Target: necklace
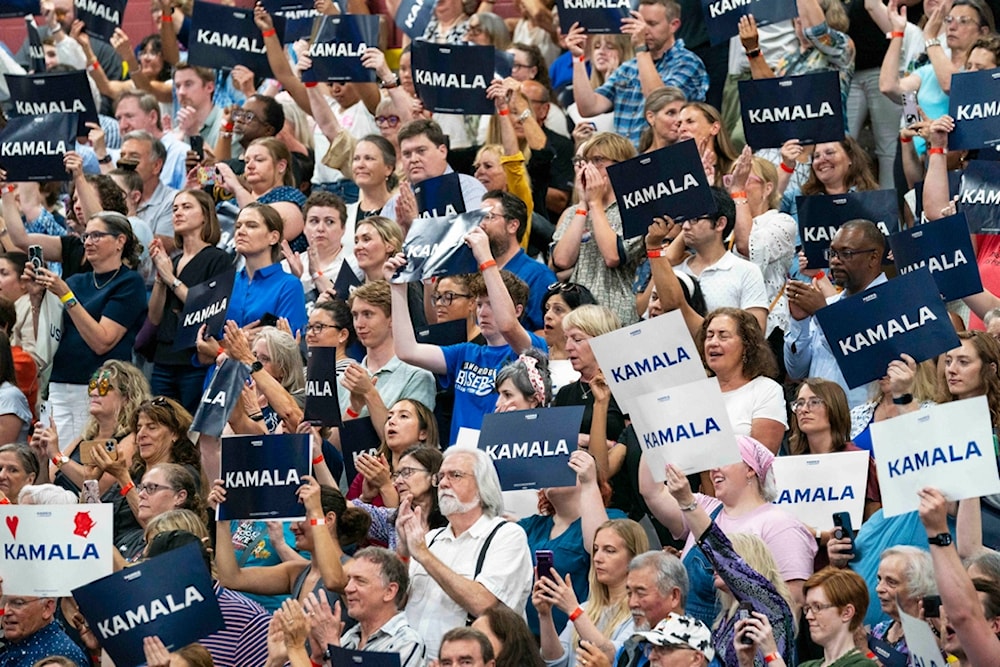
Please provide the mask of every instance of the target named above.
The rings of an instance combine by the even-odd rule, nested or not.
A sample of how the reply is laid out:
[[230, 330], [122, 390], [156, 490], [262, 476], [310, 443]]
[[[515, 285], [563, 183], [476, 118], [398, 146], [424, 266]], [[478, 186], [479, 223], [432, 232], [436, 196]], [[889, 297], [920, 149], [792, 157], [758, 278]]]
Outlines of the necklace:
[[120, 270], [122, 265], [120, 265], [114, 272], [111, 276], [103, 285], [99, 285], [97, 281], [97, 275], [96, 271], [92, 274], [94, 285], [97, 290], [100, 290], [107, 286], [116, 277]]

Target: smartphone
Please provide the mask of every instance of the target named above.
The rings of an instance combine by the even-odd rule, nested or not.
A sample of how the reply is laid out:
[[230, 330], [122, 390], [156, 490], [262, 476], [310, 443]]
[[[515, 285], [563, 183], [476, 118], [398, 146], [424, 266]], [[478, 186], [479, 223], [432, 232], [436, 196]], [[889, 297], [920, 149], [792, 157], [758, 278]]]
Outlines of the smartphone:
[[554, 558], [552, 550], [537, 550], [535, 555], [536, 559], [537, 578], [548, 577], [554, 579], [553, 567], [554, 565]]
[[846, 538], [851, 540], [851, 551], [847, 553], [853, 556], [854, 552], [854, 534], [849, 512], [838, 512], [833, 514], [833, 522], [835, 527], [834, 536], [838, 539], [842, 539]]
[[[737, 620], [746, 620], [752, 618], [753, 604], [747, 601], [745, 601], [740, 603], [737, 609]], [[745, 632], [740, 638], [740, 643], [744, 645], [753, 645], [753, 639]]]
[[940, 613], [941, 599], [939, 595], [924, 596], [922, 601], [924, 614], [924, 618], [936, 618], [940, 617]]
[[96, 458], [93, 450], [99, 448], [103, 448], [112, 460], [117, 460], [118, 456], [115, 440], [89, 440], [80, 443], [81, 457], [81, 462], [85, 465], [92, 465], [96, 464]]
[[904, 126], [908, 127], [920, 121], [916, 91], [913, 92], [907, 92], [903, 94], [903, 108]]
[[204, 160], [204, 140], [202, 136], [198, 135], [194, 135], [186, 138], [192, 150], [197, 154], [199, 163]]
[[266, 313], [262, 315], [259, 321], [260, 326], [276, 326], [278, 322], [278, 317], [270, 312], [266, 312]]
[[39, 280], [38, 270], [44, 266], [43, 251], [41, 245], [30, 245], [28, 248], [29, 263], [30, 262], [35, 272], [35, 281]]
[[97, 480], [84, 480], [84, 486], [82, 492], [82, 498], [80, 502], [94, 504], [101, 502], [100, 496], [101, 496]]

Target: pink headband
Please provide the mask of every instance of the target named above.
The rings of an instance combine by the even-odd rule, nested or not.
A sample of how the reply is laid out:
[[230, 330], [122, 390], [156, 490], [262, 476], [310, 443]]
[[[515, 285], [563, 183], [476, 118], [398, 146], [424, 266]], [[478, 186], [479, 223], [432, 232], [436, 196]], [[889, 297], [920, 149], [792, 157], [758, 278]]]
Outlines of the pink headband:
[[537, 367], [538, 361], [533, 357], [524, 354], [518, 356], [518, 361], [524, 364], [526, 368], [529, 381], [534, 390], [534, 395], [540, 407], [546, 405], [546, 396], [544, 382], [541, 373]]
[[758, 441], [748, 436], [737, 436], [737, 443], [739, 447], [742, 460], [746, 465], [754, 471], [762, 484], [771, 467], [775, 457], [767, 448]]

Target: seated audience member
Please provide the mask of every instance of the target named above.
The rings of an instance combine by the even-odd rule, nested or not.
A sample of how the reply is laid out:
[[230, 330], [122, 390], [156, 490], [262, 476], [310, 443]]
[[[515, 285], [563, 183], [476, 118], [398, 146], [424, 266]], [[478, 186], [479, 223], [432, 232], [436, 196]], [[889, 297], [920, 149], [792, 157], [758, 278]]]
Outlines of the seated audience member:
[[[398, 313], [406, 313], [406, 285], [392, 284], [393, 336], [398, 356], [403, 360], [442, 376], [442, 385], [455, 387], [455, 402], [448, 444], [454, 444], [460, 427], [480, 428], [483, 415], [494, 411], [496, 400], [490, 392], [495, 385], [496, 373], [510, 358], [534, 347], [545, 351], [545, 341], [524, 328], [518, 320], [527, 301], [526, 284], [509, 272], [500, 272], [492, 256], [487, 235], [483, 229], [475, 228], [465, 236], [482, 270], [482, 277], [473, 281], [470, 292], [476, 299], [479, 325], [487, 342], [487, 346], [465, 343], [443, 347], [417, 343], [412, 322]], [[385, 273], [387, 280], [406, 262], [401, 253], [385, 263]]]
[[136, 215], [148, 223], [156, 237], [169, 249], [173, 249], [174, 235], [172, 216], [172, 203], [177, 190], [169, 186], [160, 178], [167, 156], [163, 143], [148, 132], [140, 130], [128, 133], [122, 138], [121, 160], [136, 163], [135, 170], [143, 179], [143, 194], [136, 208]]
[[471, 627], [486, 635], [493, 647], [496, 658], [496, 667], [544, 667], [545, 663], [541, 658], [536, 640], [521, 616], [501, 603], [497, 603], [488, 609], [474, 621]]
[[429, 371], [406, 362], [394, 335], [398, 320], [408, 321], [405, 306], [399, 312], [403, 314], [394, 319], [389, 284], [384, 280], [366, 283], [352, 292], [348, 299], [358, 340], [364, 346], [366, 354], [359, 363], [353, 363], [345, 369], [338, 391], [341, 409], [351, 419], [370, 414], [377, 429], [386, 421], [388, 408], [406, 397], [429, 407], [434, 405], [435, 390], [434, 377]]
[[[585, 36], [584, 57], [590, 64], [589, 80], [593, 89], [599, 89], [621, 64], [635, 57], [630, 35], [593, 34]], [[596, 132], [614, 132], [614, 114], [612, 110], [595, 116], [585, 117], [580, 114], [576, 101], [566, 106], [566, 113], [575, 126], [573, 136], [577, 143], [584, 141]], [[658, 92], [654, 91], [647, 98], [646, 112], [648, 112], [649, 99]]]
[[358, 623], [342, 634], [338, 631], [339, 619], [335, 618], [326, 600], [312, 596], [306, 599], [304, 607], [308, 615], [317, 617], [310, 634], [311, 659], [317, 664], [323, 664], [327, 646], [332, 645], [354, 650], [399, 654], [400, 667], [420, 667], [424, 665], [425, 647], [422, 639], [408, 623], [404, 609], [409, 583], [407, 569], [395, 553], [381, 547], [368, 547], [358, 551], [345, 566], [347, 581], [343, 592], [347, 614]]
[[[383, 206], [382, 215], [395, 220], [404, 230], [408, 230], [412, 221], [419, 213], [411, 186], [428, 179], [455, 172], [448, 163], [448, 143], [446, 135], [435, 121], [422, 119], [412, 121], [400, 129], [398, 134], [400, 150], [408, 182]], [[479, 208], [486, 189], [474, 177], [459, 173], [465, 210], [469, 211]]]
[[650, 667], [668, 667], [684, 665], [691, 667], [705, 667], [714, 659], [716, 652], [712, 645], [709, 629], [699, 620], [693, 617], [671, 613], [668, 617], [658, 623], [652, 630], [636, 633], [635, 637], [639, 642], [648, 658]]
[[904, 629], [900, 619], [900, 610], [912, 616], [919, 616], [921, 601], [925, 596], [935, 594], [937, 590], [932, 559], [926, 550], [908, 546], [898, 546], [883, 550], [878, 571], [878, 585], [875, 591], [883, 612], [890, 618], [872, 627], [868, 635], [868, 645], [877, 656], [886, 656], [883, 662], [909, 655]]
[[543, 314], [543, 323], [542, 334], [549, 348], [549, 367], [552, 377], [553, 393], [557, 393], [565, 385], [575, 381], [579, 378], [579, 372], [574, 369], [566, 350], [567, 341], [563, 328], [563, 316], [582, 305], [595, 305], [596, 301], [587, 287], [574, 283], [557, 282], [548, 286], [541, 302]]
[[860, 448], [868, 451], [872, 449], [870, 428], [873, 423], [915, 411], [934, 404], [937, 398], [937, 368], [934, 359], [916, 364], [908, 354], [902, 354], [899, 358], [888, 363], [886, 374], [875, 383], [871, 400], [854, 408], [851, 412], [851, 425], [850, 440]]
[[492, 644], [486, 635], [481, 631], [465, 627], [454, 627], [445, 634], [441, 641], [439, 659], [432, 663], [440, 667], [496, 667], [495, 655]]
[[636, 57], [625, 62], [596, 90], [592, 87], [585, 65], [579, 58], [584, 55], [585, 34], [583, 28], [575, 25], [566, 36], [567, 47], [573, 55], [573, 92], [579, 113], [585, 117], [598, 115], [610, 111], [614, 111], [614, 132], [637, 146], [645, 123], [643, 105], [644, 97], [663, 85], [675, 86], [683, 91], [688, 100], [704, 100], [709, 86], [708, 75], [700, 58], [684, 47], [683, 41], [674, 37], [680, 26], [681, 7], [672, 0], [643, 0], [639, 5], [639, 17], [624, 19], [622, 31], [630, 34]]
[[353, 254], [353, 224], [350, 233], [350, 250], [345, 246], [347, 209], [342, 199], [324, 190], [317, 190], [310, 195], [302, 208], [305, 221], [305, 234], [309, 244], [306, 251], [286, 255], [283, 263], [293, 275], [297, 275], [300, 279], [309, 304], [313, 304], [319, 295], [333, 289], [345, 264], [358, 280], [364, 277]]
[[790, 322], [784, 340], [784, 359], [789, 378], [798, 380], [808, 377], [822, 377], [834, 381], [843, 388], [848, 398], [849, 407], [853, 408], [865, 401], [866, 388], [862, 386], [853, 389], [849, 387], [828, 345], [823, 331], [814, 315], [819, 309], [887, 281], [881, 265], [886, 240], [878, 227], [871, 221], [858, 219], [844, 223], [837, 232], [829, 247], [829, 274], [835, 284], [844, 289], [839, 295], [828, 298], [813, 284], [790, 279], [786, 290], [789, 304]]
[[18, 504], [21, 491], [25, 486], [43, 482], [45, 477], [39, 477], [40, 468], [38, 459], [33, 450], [23, 445], [11, 443], [0, 446], [0, 468], [3, 472], [3, 477], [0, 481], [0, 490], [3, 500], [12, 504]]
[[679, 117], [680, 111], [686, 102], [683, 92], [673, 86], [668, 86], [656, 90], [647, 96], [644, 108], [644, 114], [648, 127], [643, 130], [641, 139], [638, 148], [641, 153], [650, 152], [677, 143], [680, 139], [680, 126]]
[[441, 513], [448, 519], [448, 526], [429, 532], [422, 510], [414, 508], [407, 498], [401, 504], [396, 526], [400, 537], [399, 552], [410, 559], [411, 592], [406, 611], [408, 620], [424, 639], [430, 654], [448, 629], [462, 625], [480, 615], [499, 601], [514, 609], [522, 610], [530, 594], [532, 573], [531, 557], [523, 529], [502, 519], [503, 503], [498, 476], [486, 451], [454, 447], [446, 451], [440, 471], [435, 477]]
[[0, 651], [0, 663], [14, 667], [28, 667], [52, 655], [63, 655], [74, 661], [76, 665], [90, 665], [89, 659], [64, 631], [56, 618], [57, 598], [47, 597], [23, 596], [8, 595], [4, 599], [3, 627], [5, 644]]

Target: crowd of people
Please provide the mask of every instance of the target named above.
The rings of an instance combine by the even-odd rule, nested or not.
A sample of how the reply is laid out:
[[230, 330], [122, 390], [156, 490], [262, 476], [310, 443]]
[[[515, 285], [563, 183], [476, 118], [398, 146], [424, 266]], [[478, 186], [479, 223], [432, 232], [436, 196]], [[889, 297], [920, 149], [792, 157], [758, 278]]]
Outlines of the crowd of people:
[[[194, 2], [153, 0], [149, 35], [116, 30], [108, 42], [88, 33], [71, 0], [41, 0], [37, 28], [43, 48], [0, 42], [0, 74], [85, 71], [100, 117], [64, 156], [65, 179], [39, 183], [0, 168], [0, 504], [111, 503], [116, 572], [193, 542], [202, 551], [225, 628], [171, 651], [154, 632], [142, 641], [149, 667], [333, 665], [332, 647], [397, 654], [402, 667], [518, 667], [893, 666], [909, 660], [904, 614], [930, 624], [942, 661], [972, 667], [1000, 664], [1000, 498], [947, 499], [937, 488], [918, 488], [919, 511], [884, 515], [872, 425], [944, 403], [985, 396], [992, 428], [1000, 427], [1000, 235], [971, 234], [984, 291], [947, 304], [960, 345], [919, 363], [910, 353], [886, 361], [880, 380], [850, 387], [816, 313], [896, 278], [885, 235], [873, 219], [839, 220], [821, 268], [806, 261], [797, 223], [803, 197], [895, 189], [903, 228], [961, 212], [954, 183], [977, 153], [946, 150], [957, 121], [947, 115], [952, 76], [1000, 65], [993, 4], [984, 0], [796, 0], [796, 18], [760, 26], [747, 14], [733, 39], [712, 45], [700, 3], [640, 0], [613, 35], [561, 24], [553, 0], [438, 0], [422, 40], [494, 47], [512, 73], [487, 87], [493, 115], [443, 114], [423, 103], [414, 84], [411, 42], [395, 25], [401, 2], [315, 1], [317, 14], [376, 14], [382, 30], [360, 57], [375, 83], [312, 82], [309, 39], [284, 44], [263, 4], [251, 9], [274, 79], [240, 65], [225, 71], [188, 63]], [[653, 463], [590, 345], [592, 339], [677, 310], [722, 395], [741, 460], [695, 474]], [[214, 520], [230, 491], [220, 478], [220, 439], [191, 428], [214, 372], [235, 361], [250, 375], [226, 419], [225, 435], [307, 434], [314, 472], [298, 488], [304, 521]], [[527, 493], [503, 491], [491, 456], [459, 441], [489, 413], [582, 406], [579, 436], [568, 462], [576, 483]], [[815, 144], [793, 137], [779, 147], [748, 145], [740, 119], [739, 81], [827, 72], [838, 73], [845, 123], [842, 139]], [[80, 667], [114, 664], [73, 597], [3, 596], [0, 667]], [[608, 167], [687, 141], [695, 142], [714, 205], [702, 216], [681, 220], [668, 209], [629, 238]], [[809, 525], [776, 504], [776, 458], [867, 451], [862, 516], [856, 532]], [[422, 209], [422, 182], [457, 173], [460, 205], [483, 218], [464, 238], [479, 271], [405, 284], [392, 280], [407, 264], [405, 239]], [[333, 349], [342, 427], [306, 420], [306, 356], [320, 347]], [[225, 326], [187, 331], [185, 303], [232, 273]], [[359, 453], [353, 420], [370, 420], [377, 447]], [[12, 90], [0, 76], [0, 105], [9, 116]], [[902, 102], [913, 94], [920, 113], [904, 118]], [[447, 322], [450, 345], [426, 334]]]

